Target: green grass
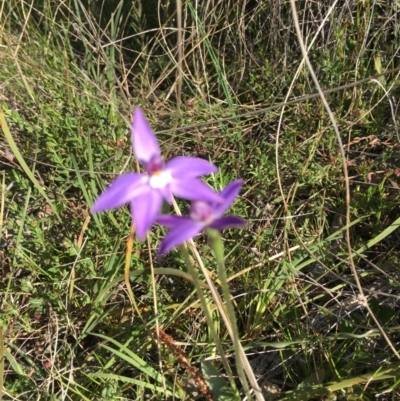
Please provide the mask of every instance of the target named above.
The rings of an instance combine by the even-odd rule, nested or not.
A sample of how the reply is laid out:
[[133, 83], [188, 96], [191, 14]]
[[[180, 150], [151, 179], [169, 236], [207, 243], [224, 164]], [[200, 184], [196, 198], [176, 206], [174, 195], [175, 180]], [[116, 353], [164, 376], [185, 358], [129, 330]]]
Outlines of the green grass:
[[[399, 135], [397, 127], [399, 70], [327, 95], [343, 140], [350, 179], [350, 243], [356, 269], [373, 315], [361, 304], [345, 238], [346, 212], [343, 165], [331, 123], [319, 98], [304, 99], [316, 91], [306, 67], [294, 76], [302, 58], [288, 2], [183, 2], [183, 43], [177, 43], [175, 5], [160, 3], [160, 22], [157, 13], [158, 2], [106, 2], [102, 5], [77, 0], [24, 2], [13, 0], [0, 5], [0, 102], [2, 134], [0, 142], [0, 306], [0, 398], [14, 400], [40, 399], [97, 400], [192, 400], [196, 395], [188, 366], [197, 367], [219, 399], [243, 399], [245, 395], [236, 367], [233, 344], [214, 298], [203, 285], [204, 300], [212, 316], [212, 330], [181, 253], [176, 249], [159, 262], [151, 261], [164, 230], [155, 226], [147, 243], [134, 242], [130, 263], [130, 281], [135, 303], [130, 299], [123, 277], [131, 222], [128, 208], [91, 216], [89, 210], [98, 194], [120, 173], [137, 169], [130, 147], [130, 121], [134, 106], [143, 107], [168, 157], [181, 154], [201, 156], [218, 164], [220, 172], [206, 181], [218, 190], [234, 179], [244, 178], [245, 185], [231, 212], [249, 220], [246, 230], [224, 232], [226, 274], [233, 300], [240, 340], [266, 399], [303, 400], [395, 400], [399, 397], [399, 362], [387, 340], [399, 351], [399, 234], [397, 229], [400, 209]], [[315, 39], [309, 55], [323, 89], [331, 89], [398, 68], [399, 9], [394, 5], [368, 2], [338, 2], [317, 37], [317, 31], [330, 6], [296, 1], [306, 45]], [[195, 244], [221, 295], [216, 263], [204, 235]], [[154, 330], [159, 325], [176, 343], [157, 343]], [[285, 100], [286, 94], [297, 103], [262, 111]], [[183, 48], [182, 72], [178, 70], [177, 45]], [[216, 347], [216, 332], [224, 350], [225, 364]], [[195, 263], [200, 281], [207, 281]], [[177, 92], [179, 78], [183, 82], [182, 93]], [[179, 114], [176, 109], [178, 96], [182, 100]], [[180, 210], [187, 211], [186, 203], [179, 201]], [[179, 358], [183, 350], [189, 365]]]

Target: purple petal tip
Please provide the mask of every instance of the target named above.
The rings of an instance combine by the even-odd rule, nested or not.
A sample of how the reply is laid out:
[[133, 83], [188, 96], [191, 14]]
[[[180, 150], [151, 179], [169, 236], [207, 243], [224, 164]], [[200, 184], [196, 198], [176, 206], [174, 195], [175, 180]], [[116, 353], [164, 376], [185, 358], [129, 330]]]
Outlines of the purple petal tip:
[[137, 107], [134, 112], [133, 116], [132, 131], [132, 141], [134, 153], [138, 160], [145, 163], [149, 162], [154, 156], [160, 156], [160, 150], [158, 142], [143, 112], [140, 107]]

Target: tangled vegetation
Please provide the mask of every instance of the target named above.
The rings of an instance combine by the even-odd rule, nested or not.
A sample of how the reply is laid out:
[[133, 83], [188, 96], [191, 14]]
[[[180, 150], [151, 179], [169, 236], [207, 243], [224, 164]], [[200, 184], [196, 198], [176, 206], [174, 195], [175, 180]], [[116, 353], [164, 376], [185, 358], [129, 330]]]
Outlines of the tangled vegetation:
[[[153, 258], [165, 229], [157, 226], [143, 244], [135, 239], [130, 249], [131, 217], [128, 208], [91, 216], [90, 209], [97, 197], [120, 172], [138, 169], [131, 151], [130, 127], [133, 109], [139, 105], [145, 112], [166, 156], [193, 155], [218, 164], [220, 172], [206, 179], [217, 191], [239, 177], [245, 182], [241, 195], [231, 210], [248, 221], [246, 230], [225, 233], [226, 269], [240, 340], [265, 400], [400, 400], [400, 295], [400, 233], [400, 136], [398, 126], [400, 59], [400, 6], [399, 2], [338, 0], [331, 2], [296, 1], [299, 28], [315, 73], [339, 130], [342, 147], [303, 56], [290, 1], [225, 0], [179, 1], [8, 0], [0, 3], [0, 102], [2, 134], [0, 141], [0, 399], [11, 400], [143, 400], [244, 399], [246, 393], [239, 380], [229, 331], [206, 285], [205, 296], [214, 324], [210, 328], [181, 253], [173, 251], [159, 261]], [[200, 235], [195, 242], [204, 264], [219, 290], [217, 269], [206, 238]], [[221, 341], [228, 368], [217, 351], [215, 332]], [[219, 389], [234, 389], [227, 395]], [[185, 212], [186, 203], [177, 204]]]

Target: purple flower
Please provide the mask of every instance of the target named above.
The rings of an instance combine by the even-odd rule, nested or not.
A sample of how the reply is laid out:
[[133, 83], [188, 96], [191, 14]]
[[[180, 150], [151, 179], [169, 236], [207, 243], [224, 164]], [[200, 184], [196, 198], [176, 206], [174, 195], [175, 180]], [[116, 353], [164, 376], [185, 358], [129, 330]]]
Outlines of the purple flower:
[[134, 153], [145, 169], [147, 173], [126, 173], [116, 178], [96, 200], [91, 210], [94, 213], [117, 208], [127, 203], [131, 203], [131, 212], [139, 240], [143, 240], [147, 232], [151, 227], [160, 211], [163, 201], [172, 202], [172, 195], [190, 200], [198, 200], [210, 202], [221, 202], [223, 198], [197, 177], [218, 171], [217, 167], [205, 160], [192, 157], [177, 157], [165, 163], [161, 155], [158, 142], [141, 109], [137, 107], [134, 112], [134, 118], [132, 128], [132, 141]]
[[159, 215], [155, 222], [171, 228], [171, 229], [162, 241], [158, 251], [158, 255], [163, 255], [198, 234], [206, 228], [211, 228], [219, 230], [234, 227], [243, 227], [246, 223], [244, 219], [234, 216], [222, 216], [231, 205], [238, 194], [243, 184], [243, 180], [236, 180], [225, 187], [220, 194], [224, 201], [220, 203], [211, 202], [197, 201], [192, 202], [188, 217], [167, 215]]

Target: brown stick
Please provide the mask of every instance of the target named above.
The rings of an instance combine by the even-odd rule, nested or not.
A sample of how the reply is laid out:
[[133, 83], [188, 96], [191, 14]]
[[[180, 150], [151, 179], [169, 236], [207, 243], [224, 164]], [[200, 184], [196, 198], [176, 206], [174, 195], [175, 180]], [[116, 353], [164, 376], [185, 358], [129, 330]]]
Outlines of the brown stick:
[[[183, 349], [178, 345], [176, 343], [172, 337], [164, 332], [160, 327], [159, 329], [159, 338], [160, 342], [176, 356], [181, 367], [185, 369], [189, 375], [193, 380], [201, 393], [207, 401], [212, 401], [214, 400], [213, 396], [208, 387], [200, 371], [196, 367], [192, 365], [187, 358]], [[155, 328], [153, 331], [155, 332]]]

